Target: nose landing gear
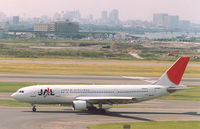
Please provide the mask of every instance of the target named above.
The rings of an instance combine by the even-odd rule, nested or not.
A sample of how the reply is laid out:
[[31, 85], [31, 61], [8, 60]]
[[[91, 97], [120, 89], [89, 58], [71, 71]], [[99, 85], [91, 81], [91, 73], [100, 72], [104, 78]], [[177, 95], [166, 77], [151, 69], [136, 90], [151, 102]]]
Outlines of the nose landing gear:
[[34, 112], [38, 111], [37, 110], [35, 105], [32, 105], [32, 111]]

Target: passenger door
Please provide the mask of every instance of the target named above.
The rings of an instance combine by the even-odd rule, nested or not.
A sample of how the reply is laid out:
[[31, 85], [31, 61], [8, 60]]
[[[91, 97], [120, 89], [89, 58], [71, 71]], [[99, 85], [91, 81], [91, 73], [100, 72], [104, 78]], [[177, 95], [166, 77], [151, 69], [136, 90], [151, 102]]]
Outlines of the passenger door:
[[155, 89], [153, 88], [149, 88], [148, 91], [149, 97], [154, 97], [155, 95]]
[[30, 97], [34, 97], [32, 98], [36, 97], [37, 93], [37, 92], [34, 88], [32, 92], [31, 90]]
[[61, 90], [59, 89], [55, 89], [54, 92], [56, 97], [61, 97]]

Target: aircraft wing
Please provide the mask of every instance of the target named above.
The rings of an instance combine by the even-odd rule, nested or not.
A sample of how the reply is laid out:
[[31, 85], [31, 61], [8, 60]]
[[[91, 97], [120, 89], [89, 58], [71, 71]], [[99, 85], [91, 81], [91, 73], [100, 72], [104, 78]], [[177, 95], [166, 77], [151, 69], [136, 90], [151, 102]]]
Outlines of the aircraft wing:
[[89, 102], [87, 103], [98, 104], [100, 103], [105, 104], [126, 104], [135, 102], [135, 99], [137, 98], [133, 97], [77, 97], [76, 100], [83, 100]]

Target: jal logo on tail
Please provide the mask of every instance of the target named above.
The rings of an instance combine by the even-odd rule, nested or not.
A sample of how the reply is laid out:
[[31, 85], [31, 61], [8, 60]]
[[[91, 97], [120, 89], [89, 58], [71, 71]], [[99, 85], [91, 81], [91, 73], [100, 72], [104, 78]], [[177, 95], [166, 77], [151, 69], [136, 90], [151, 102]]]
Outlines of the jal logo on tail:
[[54, 96], [55, 95], [52, 89], [46, 88], [48, 89], [40, 89], [40, 91], [38, 93], [39, 96], [43, 96], [46, 97], [50, 95], [50, 96]]

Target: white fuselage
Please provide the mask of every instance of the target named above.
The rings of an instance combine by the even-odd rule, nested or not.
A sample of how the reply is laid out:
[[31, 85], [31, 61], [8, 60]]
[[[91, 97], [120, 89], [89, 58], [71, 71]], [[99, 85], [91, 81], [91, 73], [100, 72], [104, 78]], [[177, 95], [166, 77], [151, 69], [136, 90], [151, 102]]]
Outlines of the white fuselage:
[[38, 85], [34, 86], [31, 86], [19, 89], [17, 92], [12, 94], [12, 95], [15, 99], [33, 104], [70, 104], [78, 97], [129, 97], [133, 97], [137, 99], [133, 102], [138, 102], [147, 100], [163, 96], [169, 94], [168, 90], [167, 92], [167, 87], [160, 85]]

